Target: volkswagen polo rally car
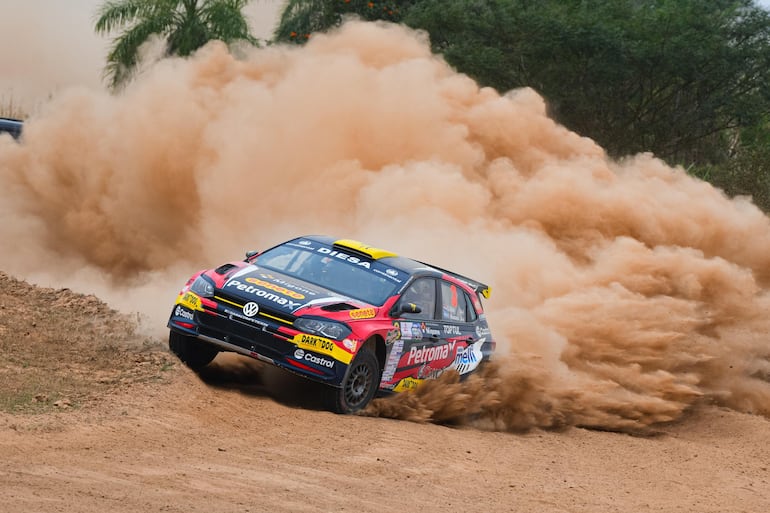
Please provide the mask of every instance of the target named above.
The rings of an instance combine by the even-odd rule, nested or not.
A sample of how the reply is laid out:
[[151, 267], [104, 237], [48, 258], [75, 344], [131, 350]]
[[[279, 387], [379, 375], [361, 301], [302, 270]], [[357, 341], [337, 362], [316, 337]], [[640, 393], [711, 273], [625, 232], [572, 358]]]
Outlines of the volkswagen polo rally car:
[[248, 252], [245, 260], [228, 263], [193, 275], [178, 295], [168, 323], [170, 350], [195, 371], [210, 363], [219, 351], [230, 351], [256, 358], [323, 384], [326, 407], [338, 413], [350, 413], [364, 408], [377, 392], [399, 392], [416, 388], [423, 380], [437, 377], [451, 368], [463, 376], [473, 372], [492, 355], [495, 348], [480, 297], [489, 297], [490, 287], [466, 277], [351, 240], [338, 240], [325, 236], [307, 236], [294, 239], [260, 253]]

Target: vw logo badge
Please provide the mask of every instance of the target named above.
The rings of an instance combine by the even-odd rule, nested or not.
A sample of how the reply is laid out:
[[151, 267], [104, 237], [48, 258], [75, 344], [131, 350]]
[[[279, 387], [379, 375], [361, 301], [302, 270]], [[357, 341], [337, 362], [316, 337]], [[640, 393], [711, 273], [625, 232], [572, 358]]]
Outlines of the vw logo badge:
[[259, 309], [259, 307], [257, 303], [253, 302], [248, 302], [250, 303], [245, 304], [243, 308], [243, 312], [245, 316], [249, 317], [253, 317], [254, 316], [258, 313]]

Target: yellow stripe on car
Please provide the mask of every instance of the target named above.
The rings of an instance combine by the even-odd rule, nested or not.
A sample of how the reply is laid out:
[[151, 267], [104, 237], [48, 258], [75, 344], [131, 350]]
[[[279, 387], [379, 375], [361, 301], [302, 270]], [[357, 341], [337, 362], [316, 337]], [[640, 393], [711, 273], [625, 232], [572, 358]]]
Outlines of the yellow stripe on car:
[[258, 315], [269, 318], [286, 324], [290, 325], [294, 324], [292, 322], [272, 315], [268, 314], [264, 312], [260, 311]]
[[352, 354], [337, 346], [335, 342], [329, 339], [307, 334], [301, 333], [294, 336], [292, 342], [296, 344], [300, 348], [328, 355], [345, 364], [349, 364], [353, 357]]
[[214, 299], [221, 302], [227, 303], [231, 305], [239, 308], [243, 308], [243, 305], [234, 302], [226, 299], [219, 296], [214, 296]]

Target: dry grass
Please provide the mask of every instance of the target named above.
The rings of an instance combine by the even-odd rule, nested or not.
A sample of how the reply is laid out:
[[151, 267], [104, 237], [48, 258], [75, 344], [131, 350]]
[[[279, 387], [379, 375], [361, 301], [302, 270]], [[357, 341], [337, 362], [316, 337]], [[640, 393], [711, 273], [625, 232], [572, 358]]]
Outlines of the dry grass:
[[0, 96], [0, 117], [25, 120], [28, 117], [28, 113], [17, 100], [10, 94], [9, 96]]

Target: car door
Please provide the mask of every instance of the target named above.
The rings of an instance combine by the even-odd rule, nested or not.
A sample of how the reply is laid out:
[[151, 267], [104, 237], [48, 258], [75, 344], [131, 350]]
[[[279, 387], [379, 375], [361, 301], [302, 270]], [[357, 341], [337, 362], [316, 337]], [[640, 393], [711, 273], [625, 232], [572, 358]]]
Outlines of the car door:
[[443, 342], [449, 346], [453, 359], [451, 367], [462, 375], [470, 372], [476, 368], [481, 361], [483, 356], [481, 348], [485, 341], [483, 334], [477, 327], [479, 322], [478, 316], [474, 308], [470, 297], [464, 289], [455, 283], [441, 279], [439, 289], [440, 319]]
[[437, 319], [438, 305], [438, 284], [436, 279], [431, 277], [423, 277], [415, 280], [405, 289], [398, 303], [412, 303], [420, 307], [420, 313], [403, 313], [394, 319], [393, 329], [389, 334], [386, 343], [388, 353], [381, 383], [382, 388], [398, 391], [413, 389], [435, 369], [441, 359], [451, 363], [448, 348], [444, 348], [444, 342], [441, 336], [441, 326]]

